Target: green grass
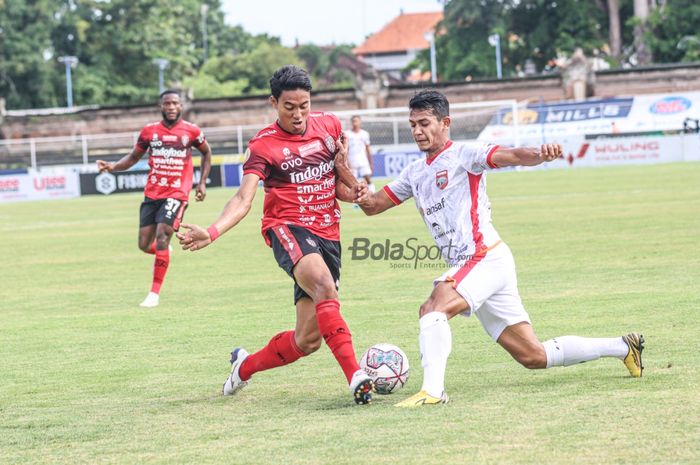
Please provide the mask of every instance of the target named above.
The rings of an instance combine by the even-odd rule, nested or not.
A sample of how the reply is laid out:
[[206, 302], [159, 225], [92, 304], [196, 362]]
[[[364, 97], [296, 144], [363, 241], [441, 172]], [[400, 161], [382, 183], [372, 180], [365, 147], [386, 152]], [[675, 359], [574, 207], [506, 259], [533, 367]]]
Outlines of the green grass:
[[[3, 271], [0, 287], [0, 464], [142, 464], [385, 464], [700, 463], [700, 316], [700, 163], [562, 171], [493, 173], [488, 180], [495, 224], [516, 257], [521, 295], [541, 339], [559, 335], [614, 336], [637, 330], [646, 335], [645, 377], [632, 380], [619, 360], [606, 359], [573, 367], [531, 372], [519, 366], [483, 332], [476, 318], [452, 320], [453, 350], [448, 367], [447, 386], [452, 402], [444, 407], [403, 410], [392, 405], [418, 389], [422, 380], [417, 341], [417, 312], [440, 269], [392, 269], [387, 261], [351, 261], [347, 248], [354, 236], [401, 242], [412, 236], [430, 246], [430, 238], [411, 204], [370, 219], [346, 206], [343, 219], [344, 261], [341, 300], [359, 352], [376, 342], [394, 342], [406, 351], [414, 367], [407, 388], [366, 407], [353, 405], [341, 373], [327, 347], [293, 365], [256, 375], [249, 387], [233, 399], [219, 396], [228, 371], [228, 352], [239, 344], [256, 351], [278, 331], [293, 328], [292, 286], [258, 233], [262, 193], [248, 219], [209, 248], [194, 254], [174, 252], [159, 308], [146, 311], [137, 306], [149, 288], [152, 259], [137, 250], [137, 214], [141, 196], [88, 197], [74, 200], [0, 205]], [[186, 219], [206, 225], [214, 219], [232, 190], [211, 190], [205, 203], [191, 205]]]

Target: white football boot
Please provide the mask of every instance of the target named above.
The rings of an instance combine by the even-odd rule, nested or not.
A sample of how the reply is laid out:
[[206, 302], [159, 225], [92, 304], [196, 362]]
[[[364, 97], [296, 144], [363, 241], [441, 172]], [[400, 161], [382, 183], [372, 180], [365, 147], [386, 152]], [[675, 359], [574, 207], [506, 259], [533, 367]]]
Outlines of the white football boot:
[[140, 303], [140, 307], [146, 308], [150, 308], [157, 307], [159, 304], [159, 294], [153, 292], [149, 292], [145, 299]]
[[240, 378], [239, 371], [242, 364], [247, 358], [249, 355], [245, 349], [241, 348], [236, 348], [231, 354], [231, 372], [225, 383], [224, 383], [222, 392], [224, 396], [231, 396], [248, 385], [249, 381], [244, 381]]

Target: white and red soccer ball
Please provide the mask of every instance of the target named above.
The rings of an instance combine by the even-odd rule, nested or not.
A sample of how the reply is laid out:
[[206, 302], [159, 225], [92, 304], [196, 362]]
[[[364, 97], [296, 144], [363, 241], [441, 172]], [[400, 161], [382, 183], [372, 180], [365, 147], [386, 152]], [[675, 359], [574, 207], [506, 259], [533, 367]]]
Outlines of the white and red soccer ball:
[[372, 345], [363, 355], [360, 360], [360, 365], [374, 381], [376, 392], [379, 394], [389, 394], [398, 390], [405, 385], [409, 376], [409, 364], [407, 356], [401, 349], [394, 345], [386, 343]]

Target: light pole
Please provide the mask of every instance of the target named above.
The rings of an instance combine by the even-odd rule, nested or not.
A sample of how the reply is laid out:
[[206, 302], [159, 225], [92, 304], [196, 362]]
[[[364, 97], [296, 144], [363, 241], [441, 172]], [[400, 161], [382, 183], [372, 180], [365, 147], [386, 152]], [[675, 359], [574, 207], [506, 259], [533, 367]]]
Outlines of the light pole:
[[161, 93], [165, 90], [164, 85], [164, 80], [163, 71], [167, 68], [169, 64], [169, 60], [162, 58], [153, 59], [153, 63], [157, 65], [159, 69], [159, 93]]
[[424, 34], [424, 39], [429, 42], [430, 46], [430, 55], [431, 77], [431, 83], [437, 83], [436, 60], [435, 37], [433, 32], [429, 31]]
[[204, 60], [206, 62], [208, 55], [208, 47], [207, 24], [207, 14], [209, 7], [207, 4], [202, 4], [200, 9], [201, 17], [201, 28], [203, 44]]
[[496, 33], [489, 36], [488, 38], [489, 44], [495, 47], [496, 51], [496, 57], [497, 75], [498, 79], [502, 79], [501, 51], [500, 46], [500, 35]]
[[76, 56], [58, 56], [58, 61], [65, 64], [66, 81], [67, 91], [67, 107], [72, 109], [73, 105], [72, 78], [71, 70], [74, 66], [78, 64], [79, 60]]

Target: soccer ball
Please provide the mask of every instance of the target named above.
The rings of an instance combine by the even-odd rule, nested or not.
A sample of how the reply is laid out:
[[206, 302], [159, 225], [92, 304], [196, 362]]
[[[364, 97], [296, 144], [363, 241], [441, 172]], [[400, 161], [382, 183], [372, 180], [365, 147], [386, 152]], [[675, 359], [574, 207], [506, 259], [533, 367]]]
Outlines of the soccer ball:
[[405, 385], [409, 376], [409, 364], [407, 356], [401, 349], [394, 345], [386, 343], [372, 345], [365, 353], [360, 360], [360, 365], [374, 381], [376, 392], [379, 394], [389, 394], [398, 390]]

